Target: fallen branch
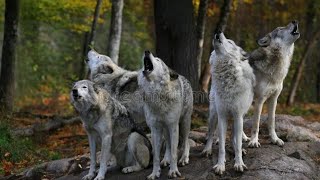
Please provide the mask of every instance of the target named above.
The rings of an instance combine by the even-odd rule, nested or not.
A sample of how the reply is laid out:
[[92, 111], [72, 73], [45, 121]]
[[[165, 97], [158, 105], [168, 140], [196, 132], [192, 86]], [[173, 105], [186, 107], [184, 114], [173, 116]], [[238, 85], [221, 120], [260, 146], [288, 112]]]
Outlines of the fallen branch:
[[50, 131], [55, 130], [62, 127], [66, 125], [78, 123], [82, 122], [81, 121], [79, 116], [68, 119], [55, 116], [54, 116], [50, 118], [49, 119], [47, 122], [43, 123], [36, 123], [33, 125], [25, 128], [21, 128], [15, 129], [11, 131], [13, 135], [18, 136], [31, 136], [38, 132], [46, 132]]

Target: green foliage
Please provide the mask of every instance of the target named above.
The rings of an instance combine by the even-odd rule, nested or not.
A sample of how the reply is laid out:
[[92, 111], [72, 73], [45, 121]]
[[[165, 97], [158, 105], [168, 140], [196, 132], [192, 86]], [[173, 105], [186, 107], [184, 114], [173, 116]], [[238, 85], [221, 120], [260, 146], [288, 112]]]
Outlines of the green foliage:
[[[0, 122], [0, 161], [4, 160], [4, 159], [11, 162], [18, 162], [26, 158], [29, 153], [33, 151], [32, 150], [34, 146], [32, 142], [29, 138], [18, 138], [14, 137], [11, 135], [9, 126], [1, 121]], [[8, 155], [7, 156], [7, 157], [4, 156]]]

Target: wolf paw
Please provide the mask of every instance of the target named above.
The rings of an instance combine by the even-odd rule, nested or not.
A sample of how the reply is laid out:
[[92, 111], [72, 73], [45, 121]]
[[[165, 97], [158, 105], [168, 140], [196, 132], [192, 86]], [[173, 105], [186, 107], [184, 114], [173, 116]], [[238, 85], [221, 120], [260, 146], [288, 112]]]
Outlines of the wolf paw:
[[158, 172], [152, 172], [152, 174], [151, 174], [146, 178], [149, 180], [154, 180], [158, 178], [160, 178], [160, 171], [156, 171]]
[[242, 136], [242, 137], [243, 142], [247, 142], [251, 139], [244, 134]]
[[129, 173], [133, 172], [133, 168], [131, 167], [127, 167], [122, 169], [122, 173], [126, 174]]
[[225, 164], [218, 164], [220, 163], [216, 164], [213, 168], [216, 174], [222, 175], [224, 173], [225, 169]]
[[99, 175], [93, 180], [104, 180], [105, 179], [104, 176], [100, 175]]
[[216, 145], [220, 144], [219, 143], [219, 138], [216, 138], [215, 142], [213, 143]]
[[212, 148], [206, 148], [201, 152], [201, 156], [202, 155], [206, 157], [208, 157], [212, 155]]
[[170, 159], [166, 157], [164, 157], [160, 164], [162, 167], [167, 167], [170, 163]]
[[245, 155], [247, 154], [247, 150], [243, 148], [242, 149], [242, 154]]
[[93, 179], [95, 175], [93, 174], [89, 174], [91, 173], [88, 174], [81, 179], [84, 180], [92, 180]]
[[177, 167], [176, 169], [172, 169], [174, 170], [170, 169], [168, 174], [168, 178], [174, 178], [182, 176], [180, 175], [182, 174], [178, 171]]
[[258, 140], [250, 140], [249, 144], [248, 142], [248, 147], [255, 148], [261, 147], [260, 142], [259, 144]]
[[282, 140], [279, 138], [275, 138], [271, 140], [272, 143], [278, 145], [279, 146], [283, 146], [284, 144], [283, 140]]
[[188, 164], [189, 164], [189, 157], [188, 157], [185, 155], [184, 155], [180, 158], [179, 163], [180, 166], [184, 166]]
[[242, 162], [243, 163], [235, 163], [234, 166], [235, 171], [243, 172], [246, 168], [247, 170], [247, 166]]

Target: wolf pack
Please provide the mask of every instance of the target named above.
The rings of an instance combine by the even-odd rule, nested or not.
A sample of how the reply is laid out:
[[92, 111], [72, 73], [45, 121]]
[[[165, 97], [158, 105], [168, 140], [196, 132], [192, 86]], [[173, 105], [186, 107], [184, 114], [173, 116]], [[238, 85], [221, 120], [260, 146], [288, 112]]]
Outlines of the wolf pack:
[[[129, 173], [139, 171], [153, 165], [152, 172], [146, 179], [155, 179], [160, 177], [161, 167], [169, 166], [168, 178], [174, 178], [182, 176], [177, 167], [189, 164], [189, 136], [193, 106], [193, 92], [189, 81], [166, 65], [159, 57], [155, 57], [150, 51], [145, 51], [142, 58], [143, 64], [142, 70], [132, 71], [121, 68], [107, 56], [98, 53], [91, 49], [88, 53], [87, 64], [89, 71], [89, 80], [81, 80], [74, 83], [70, 93], [71, 103], [79, 114], [88, 137], [90, 152], [90, 164], [89, 173], [82, 178], [86, 180], [102, 180], [110, 167], [121, 167], [122, 173]], [[210, 56], [211, 72], [212, 78], [209, 99], [209, 112], [207, 142], [202, 152], [203, 156], [211, 156], [214, 142], [219, 144], [218, 160], [213, 167], [215, 173], [221, 175], [225, 172], [226, 152], [225, 148], [227, 125], [229, 119], [233, 119], [232, 141], [234, 152], [234, 170], [242, 172], [247, 168], [242, 157], [244, 150], [242, 146], [242, 141], [249, 141], [248, 146], [253, 148], [260, 147], [258, 136], [260, 117], [264, 103], [267, 102], [268, 128], [271, 142], [281, 147], [285, 144], [277, 135], [275, 129], [275, 116], [277, 101], [283, 87], [283, 82], [288, 72], [294, 49], [294, 43], [300, 36], [297, 21], [293, 21], [284, 27], [278, 27], [257, 41], [258, 48], [248, 53], [229, 39], [220, 31], [216, 32], [212, 43], [214, 48]], [[243, 130], [243, 118], [253, 103], [254, 112], [251, 133], [251, 138], [247, 137]], [[99, 170], [97, 170], [97, 157], [96, 153], [99, 146], [101, 149]], [[147, 125], [151, 133], [151, 137], [146, 136], [143, 124]], [[218, 137], [214, 138], [217, 133]]]

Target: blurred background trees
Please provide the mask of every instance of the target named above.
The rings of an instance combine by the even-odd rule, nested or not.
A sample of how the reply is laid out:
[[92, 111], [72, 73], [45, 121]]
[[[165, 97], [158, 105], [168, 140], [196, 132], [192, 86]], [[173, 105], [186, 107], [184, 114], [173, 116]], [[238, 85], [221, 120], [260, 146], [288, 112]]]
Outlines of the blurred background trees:
[[[320, 1], [314, 0], [303, 1], [297, 0], [272, 0], [268, 1], [250, 0], [160, 0], [132, 0], [120, 1], [98, 0], [40, 0], [20, 0], [17, 43], [14, 47], [16, 48], [16, 77], [14, 93], [15, 97], [15, 110], [26, 108], [48, 108], [63, 102], [68, 105], [68, 93], [71, 82], [84, 77], [84, 55], [88, 50], [89, 44], [93, 44], [95, 49], [100, 52], [111, 56], [115, 50], [119, 65], [127, 69], [136, 70], [141, 67], [141, 57], [144, 50], [149, 49], [161, 58], [171, 67], [188, 78], [195, 89], [201, 89], [207, 92], [209, 79], [204, 79], [208, 66], [207, 62], [212, 49], [211, 44], [214, 30], [219, 27], [225, 30], [225, 34], [246, 50], [250, 51], [257, 48], [255, 40], [279, 26], [285, 26], [294, 19], [299, 21], [301, 36], [296, 43], [293, 59], [280, 99], [281, 103], [305, 102], [320, 103], [320, 53], [317, 49], [320, 45], [319, 39]], [[5, 0], [0, 0], [0, 47], [5, 47], [7, 40], [3, 39], [5, 18]], [[11, 58], [4, 58], [6, 52], [0, 49], [2, 69], [8, 70], [9, 66], [5, 63]], [[7, 73], [3, 73], [2, 78], [12, 76]], [[119, 43], [119, 53], [116, 52], [117, 47]], [[1, 80], [0, 85], [6, 82]], [[112, 41], [113, 37], [118, 41]]]

